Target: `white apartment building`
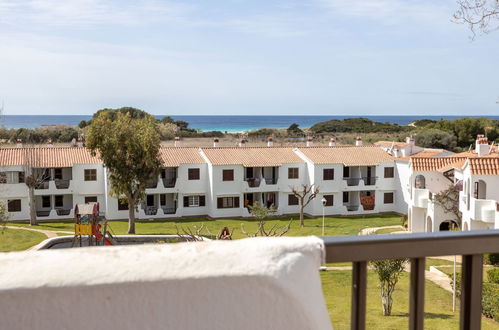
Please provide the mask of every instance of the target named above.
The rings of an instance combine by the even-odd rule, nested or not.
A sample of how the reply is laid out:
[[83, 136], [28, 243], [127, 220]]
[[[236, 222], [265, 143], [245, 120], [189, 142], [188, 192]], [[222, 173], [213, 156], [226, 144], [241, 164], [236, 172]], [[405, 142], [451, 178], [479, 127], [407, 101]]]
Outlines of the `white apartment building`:
[[[489, 144], [486, 137], [479, 135], [476, 141], [474, 150], [447, 156], [434, 153], [417, 154], [409, 159], [409, 180], [406, 188], [409, 193], [408, 206], [409, 229], [414, 232], [430, 232], [442, 230], [447, 230], [452, 223], [459, 225], [463, 230], [499, 228], [499, 157], [497, 147]], [[445, 209], [434, 196], [454, 185], [459, 192], [459, 210], [461, 214], [461, 219], [455, 214]]]
[[[323, 211], [328, 215], [353, 215], [386, 212], [405, 212], [407, 205], [400, 188], [400, 172], [396, 165], [395, 158], [379, 147], [358, 145], [354, 146], [308, 147], [219, 147], [205, 148], [175, 147], [160, 147], [160, 155], [163, 165], [159, 178], [148, 183], [145, 200], [139, 205], [137, 215], [139, 219], [162, 219], [192, 216], [227, 217], [250, 217], [248, 206], [256, 202], [266, 205], [274, 205], [279, 214], [295, 214], [299, 212], [298, 200], [292, 193], [292, 187], [300, 188], [303, 184], [316, 186], [321, 193], [304, 209], [308, 215], [321, 215]], [[110, 195], [110, 184], [107, 179], [106, 171], [98, 157], [92, 157], [84, 147], [51, 147], [0, 148], [0, 200], [6, 203], [11, 220], [29, 220], [29, 194], [24, 178], [26, 172], [40, 173], [40, 181], [35, 190], [37, 220], [63, 220], [73, 218], [74, 204], [98, 201], [101, 205], [101, 212], [110, 220], [124, 219], [128, 218], [128, 205]], [[324, 207], [321, 201], [324, 196], [326, 203]]]

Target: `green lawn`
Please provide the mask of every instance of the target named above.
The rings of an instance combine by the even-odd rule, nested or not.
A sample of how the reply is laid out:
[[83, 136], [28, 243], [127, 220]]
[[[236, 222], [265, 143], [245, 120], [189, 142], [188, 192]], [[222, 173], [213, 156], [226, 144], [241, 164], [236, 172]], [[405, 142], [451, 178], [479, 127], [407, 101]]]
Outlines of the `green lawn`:
[[25, 230], [17, 230], [5, 228], [3, 229], [0, 228], [0, 252], [4, 252], [17, 251], [25, 250], [39, 243], [47, 238], [44, 234], [36, 232]]
[[[250, 233], [256, 230], [258, 222], [252, 219], [227, 219], [209, 220], [205, 218], [187, 218], [165, 221], [142, 221], [136, 223], [136, 234], [176, 234], [176, 225], [180, 228], [190, 228], [199, 227], [202, 223], [213, 234], [218, 234], [221, 228], [226, 226], [234, 231], [233, 238], [240, 238], [246, 237], [241, 230], [242, 223], [246, 232]], [[364, 228], [396, 225], [400, 224], [400, 216], [392, 214], [381, 215], [361, 217], [329, 217], [325, 218], [325, 236], [357, 235], [360, 230]], [[292, 219], [291, 229], [286, 235], [293, 236], [321, 235], [322, 218], [310, 218], [305, 220], [305, 227], [301, 228], [299, 225], [299, 219], [296, 217], [282, 217], [268, 220], [266, 228], [270, 228], [275, 225], [283, 229]], [[74, 231], [74, 224], [71, 222], [50, 222], [43, 223], [33, 228], [58, 231]], [[126, 234], [128, 226], [127, 221], [110, 221], [109, 225], [113, 233], [118, 234]], [[29, 224], [9, 223], [9, 225], [26, 226]], [[207, 234], [206, 229], [202, 234]]]
[[[392, 316], [382, 316], [377, 275], [372, 271], [368, 271], [367, 307], [366, 312], [366, 329], [408, 329], [409, 273], [403, 273], [394, 293], [393, 300]], [[351, 281], [351, 271], [327, 271], [320, 272], [326, 304], [333, 324], [334, 329], [350, 329]], [[439, 287], [430, 281], [426, 281], [425, 300], [425, 329], [459, 329], [459, 311], [452, 313], [452, 294]], [[499, 329], [499, 324], [483, 316], [482, 323], [482, 329]]]

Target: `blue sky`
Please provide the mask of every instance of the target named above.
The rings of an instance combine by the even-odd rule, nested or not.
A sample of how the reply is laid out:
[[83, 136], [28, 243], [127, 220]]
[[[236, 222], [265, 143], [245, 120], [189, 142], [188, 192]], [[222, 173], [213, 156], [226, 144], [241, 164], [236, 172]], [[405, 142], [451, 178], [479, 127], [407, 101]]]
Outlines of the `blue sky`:
[[375, 0], [196, 1], [18, 0], [0, 0], [0, 100], [5, 101], [5, 114], [90, 114], [103, 107], [135, 106], [155, 114], [266, 114], [270, 115], [303, 114], [346, 115], [377, 114], [488, 115], [499, 114], [499, 64], [499, 32], [477, 37], [473, 42], [466, 27], [450, 22], [457, 5], [454, 1]]

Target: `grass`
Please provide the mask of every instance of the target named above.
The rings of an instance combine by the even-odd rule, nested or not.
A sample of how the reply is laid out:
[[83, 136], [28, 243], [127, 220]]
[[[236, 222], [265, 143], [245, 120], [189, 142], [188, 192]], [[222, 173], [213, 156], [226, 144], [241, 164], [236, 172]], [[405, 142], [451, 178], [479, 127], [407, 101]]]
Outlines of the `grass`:
[[[175, 225], [179, 228], [191, 229], [198, 228], [203, 224], [212, 234], [216, 235], [222, 227], [227, 227], [234, 231], [232, 237], [237, 239], [247, 237], [242, 233], [241, 226], [243, 223], [245, 232], [252, 233], [257, 229], [258, 221], [253, 219], [225, 219], [211, 220], [199, 218], [189, 218], [161, 221], [140, 221], [136, 222], [136, 234], [176, 234], [177, 231]], [[400, 216], [393, 214], [386, 214], [382, 215], [359, 217], [329, 217], [325, 218], [325, 236], [357, 235], [360, 230], [365, 228], [396, 225], [400, 224]], [[305, 220], [305, 225], [302, 229], [299, 224], [299, 220], [295, 217], [281, 217], [267, 220], [266, 228], [270, 229], [274, 225], [280, 228], [284, 228], [292, 218], [291, 228], [286, 236], [296, 236], [321, 235], [322, 225], [322, 218], [309, 218]], [[34, 228], [57, 231], [74, 231], [74, 222], [49, 222], [47, 223], [41, 223]], [[114, 234], [126, 234], [128, 227], [127, 221], [110, 221], [109, 226]], [[13, 223], [9, 223], [9, 225], [28, 227], [28, 224]], [[207, 234], [206, 229], [202, 234]]]
[[[377, 275], [372, 271], [368, 271], [368, 278], [366, 318], [366, 329], [408, 329], [409, 291], [409, 273], [403, 273], [393, 295], [393, 301], [392, 316], [382, 316]], [[324, 296], [334, 329], [350, 329], [351, 271], [327, 271], [321, 273]], [[452, 312], [452, 294], [439, 287], [432, 282], [426, 280], [425, 297], [425, 329], [459, 329], [459, 310]], [[482, 329], [499, 329], [499, 324], [483, 316], [482, 323]]]
[[4, 230], [0, 229], [0, 252], [4, 252], [17, 251], [25, 250], [39, 243], [47, 238], [44, 234], [36, 232], [25, 230], [18, 230], [6, 228]]

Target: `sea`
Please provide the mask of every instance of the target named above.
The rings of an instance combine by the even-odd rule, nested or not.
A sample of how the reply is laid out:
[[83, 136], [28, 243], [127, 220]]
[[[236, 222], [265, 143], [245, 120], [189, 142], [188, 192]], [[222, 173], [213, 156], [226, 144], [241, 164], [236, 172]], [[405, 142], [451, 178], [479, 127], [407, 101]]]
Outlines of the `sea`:
[[[169, 115], [176, 120], [182, 120], [188, 122], [190, 128], [205, 131], [240, 132], [264, 128], [286, 128], [294, 123], [298, 124], [300, 128], [308, 128], [319, 122], [335, 119], [357, 118], [360, 117], [379, 122], [386, 122], [401, 125], [407, 125], [417, 120], [424, 119], [430, 119], [435, 120], [444, 119], [451, 120], [465, 117], [463, 116], [448, 116], [420, 115], [416, 116], [406, 115], [363, 115], [349, 116], [327, 115], [281, 115], [277, 116], [253, 115], [243, 115], [239, 116], [229, 115]], [[67, 125], [76, 126], [80, 121], [91, 119], [91, 115], [4, 115], [0, 120], [0, 125], [6, 128], [33, 128], [50, 125]], [[482, 116], [493, 119], [499, 120], [499, 116]], [[160, 119], [167, 115], [157, 115], [156, 117]], [[466, 116], [469, 117], [481, 117], [479, 116]]]

